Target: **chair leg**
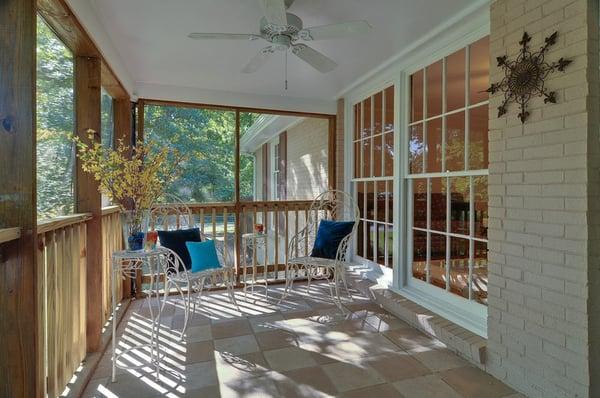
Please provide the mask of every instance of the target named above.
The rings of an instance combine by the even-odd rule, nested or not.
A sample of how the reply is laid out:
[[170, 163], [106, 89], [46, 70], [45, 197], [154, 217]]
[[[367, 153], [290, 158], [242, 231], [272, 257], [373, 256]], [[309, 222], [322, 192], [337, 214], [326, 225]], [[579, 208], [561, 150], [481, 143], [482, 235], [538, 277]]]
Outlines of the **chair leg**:
[[307, 295], [310, 295], [311, 282], [313, 274], [313, 271], [312, 273], [313, 268], [308, 266], [306, 266], [307, 282]]
[[230, 298], [233, 304], [239, 309], [239, 306], [237, 302], [235, 297], [234, 286], [233, 277], [229, 277], [227, 274], [226, 278], [227, 282], [226, 285], [228, 292]]
[[190, 287], [188, 287], [187, 298], [186, 300], [186, 296], [179, 285], [179, 284], [175, 283], [175, 285], [178, 291], [181, 296], [184, 303], [184, 324], [182, 330], [180, 334], [180, 341], [182, 340], [186, 330], [189, 318], [190, 308], [190, 299], [189, 295], [190, 291]]
[[289, 268], [291, 268], [287, 263], [286, 266], [286, 270], [285, 274], [286, 278], [285, 287], [284, 291], [281, 297], [278, 301], [277, 304], [279, 304], [287, 297], [289, 288], [290, 288], [290, 284], [293, 283], [293, 276], [292, 278], [293, 271]]
[[339, 272], [341, 272], [341, 279], [344, 285], [348, 298], [352, 301], [353, 301], [353, 299], [348, 287], [346, 278], [346, 274], [345, 269], [343, 269]]

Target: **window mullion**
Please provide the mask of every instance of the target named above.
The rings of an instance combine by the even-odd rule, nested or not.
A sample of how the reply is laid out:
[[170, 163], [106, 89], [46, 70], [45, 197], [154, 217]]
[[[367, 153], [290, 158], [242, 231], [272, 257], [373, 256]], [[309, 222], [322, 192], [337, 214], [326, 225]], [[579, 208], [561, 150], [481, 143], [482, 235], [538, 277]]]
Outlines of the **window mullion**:
[[470, 101], [470, 65], [469, 61], [470, 57], [470, 46], [466, 47], [465, 55], [466, 59], [465, 64], [465, 119], [464, 137], [465, 141], [464, 154], [464, 169], [469, 170], [469, 143], [470, 115], [470, 109], [468, 105]]
[[447, 234], [451, 232], [451, 188], [450, 186], [451, 182], [450, 178], [446, 178], [446, 233], [446, 265], [445, 269], [446, 281], [446, 290], [449, 291], [450, 289], [450, 268], [451, 254], [450, 256], [451, 248], [451, 236]]
[[468, 292], [469, 300], [473, 300], [473, 278], [474, 256], [474, 242], [473, 238], [475, 234], [474, 232], [475, 224], [475, 216], [474, 212], [475, 208], [474, 201], [475, 197], [474, 192], [474, 177], [469, 177], [469, 197], [470, 201], [469, 208], [469, 234], [471, 238], [469, 241], [469, 258], [468, 267], [469, 271], [468, 280]]

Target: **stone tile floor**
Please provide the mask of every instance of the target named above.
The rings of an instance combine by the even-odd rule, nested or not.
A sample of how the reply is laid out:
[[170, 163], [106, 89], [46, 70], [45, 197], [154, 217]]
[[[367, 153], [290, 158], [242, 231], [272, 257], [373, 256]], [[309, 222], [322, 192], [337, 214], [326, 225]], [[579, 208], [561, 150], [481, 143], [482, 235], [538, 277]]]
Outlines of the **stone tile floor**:
[[[109, 346], [82, 397], [323, 397], [479, 397], [492, 398], [521, 396], [505, 385], [452, 353], [439, 341], [423, 334], [385, 311], [365, 297], [353, 291], [353, 300], [344, 302], [348, 312], [344, 314], [330, 302], [328, 286], [316, 283], [307, 295], [305, 284], [295, 287], [294, 294], [278, 305], [282, 286], [270, 287], [268, 300], [261, 291], [246, 295], [236, 290], [239, 309], [230, 302], [225, 292], [214, 292], [203, 296], [201, 308], [197, 309], [183, 340], [179, 340], [177, 331], [183, 326], [183, 311], [180, 302], [174, 297], [170, 298], [162, 316], [161, 344], [162, 364], [160, 379], [156, 382], [151, 367], [135, 370], [118, 370], [116, 383], [110, 381], [111, 363]], [[149, 312], [146, 300], [139, 300], [132, 303], [118, 330], [119, 351], [133, 344], [147, 343], [149, 338]], [[148, 353], [144, 350], [131, 352], [121, 359], [127, 364], [138, 364]]]

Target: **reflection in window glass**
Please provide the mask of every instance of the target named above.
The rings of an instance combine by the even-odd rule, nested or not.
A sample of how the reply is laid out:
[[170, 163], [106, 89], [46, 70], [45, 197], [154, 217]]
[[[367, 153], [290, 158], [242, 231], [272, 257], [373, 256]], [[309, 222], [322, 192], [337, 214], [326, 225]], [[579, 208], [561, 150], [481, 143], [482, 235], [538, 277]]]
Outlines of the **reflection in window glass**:
[[450, 232], [458, 234], [469, 235], [470, 215], [470, 196], [469, 177], [460, 177], [458, 178], [451, 178], [450, 192], [451, 210], [451, 230]]
[[68, 135], [74, 133], [74, 65], [73, 56], [67, 48], [54, 34], [42, 19], [38, 17], [37, 26], [37, 89], [36, 93], [37, 107], [37, 142], [36, 146], [37, 166], [37, 219], [46, 219], [73, 213], [75, 208], [74, 185], [74, 172], [75, 164], [74, 147]]
[[442, 118], [437, 118], [427, 122], [427, 166], [426, 173], [442, 172]]
[[417, 124], [410, 127], [409, 156], [409, 162], [410, 174], [415, 174], [423, 172], [424, 149], [423, 124]]
[[465, 107], [465, 75], [466, 71], [465, 67], [466, 63], [466, 49], [462, 49], [446, 57], [446, 111], [448, 112]]
[[383, 123], [383, 96], [382, 92], [377, 92], [373, 97], [373, 102], [374, 110], [373, 108], [374, 118], [374, 124], [373, 129], [374, 127], [373, 133], [374, 135], [382, 133]]
[[384, 92], [385, 92], [385, 110], [384, 131], [393, 132], [394, 128], [394, 90], [393, 86], [389, 86], [391, 87], [386, 88]]
[[488, 180], [487, 176], [480, 176], [476, 177], [473, 177], [474, 203], [474, 217], [475, 221], [474, 232], [475, 237], [483, 239], [487, 239], [488, 217], [488, 197], [487, 188]]
[[488, 143], [488, 104], [471, 109], [469, 112], [469, 168], [472, 170], [486, 169], [488, 166], [488, 156], [489, 152]]
[[373, 139], [373, 177], [382, 177], [382, 169], [384, 160], [383, 147], [384, 149], [383, 142], [383, 134], [378, 134]]
[[443, 65], [441, 60], [426, 68], [426, 73], [427, 85], [426, 89], [427, 97], [427, 116], [428, 118], [440, 115], [442, 112], [442, 73]]
[[474, 43], [470, 47], [470, 58], [469, 62], [470, 74], [470, 92], [469, 94], [470, 104], [476, 104], [489, 99], [489, 93], [486, 91], [490, 84], [489, 79], [490, 60], [489, 53], [489, 37], [485, 37]]
[[427, 233], [422, 231], [417, 230], [413, 230], [413, 244], [412, 263], [412, 267], [413, 277], [425, 281], [427, 280], [426, 274], [427, 247]]
[[430, 204], [431, 220], [431, 230], [440, 231], [446, 231], [447, 209], [447, 178], [430, 178], [430, 184], [431, 200]]
[[452, 237], [450, 240], [450, 290], [455, 293], [468, 299], [469, 297], [468, 287], [469, 263], [469, 240], [467, 239], [456, 238]]
[[412, 75], [411, 76], [411, 114], [410, 121], [412, 122], [419, 121], [423, 119], [423, 70], [420, 70]]
[[488, 277], [487, 242], [475, 241], [474, 244], [474, 260], [472, 284], [472, 290], [474, 297], [474, 299], [483, 304], [487, 304], [487, 285]]
[[427, 179], [415, 179], [412, 181], [413, 219], [413, 227], [420, 228], [427, 228]]
[[446, 235], [434, 233], [430, 233], [430, 243], [431, 247], [430, 252], [430, 283], [437, 286], [446, 289]]
[[464, 170], [465, 150], [465, 135], [464, 131], [465, 125], [465, 121], [464, 112], [460, 112], [454, 114], [448, 115], [446, 121], [445, 166], [446, 171], [460, 171]]

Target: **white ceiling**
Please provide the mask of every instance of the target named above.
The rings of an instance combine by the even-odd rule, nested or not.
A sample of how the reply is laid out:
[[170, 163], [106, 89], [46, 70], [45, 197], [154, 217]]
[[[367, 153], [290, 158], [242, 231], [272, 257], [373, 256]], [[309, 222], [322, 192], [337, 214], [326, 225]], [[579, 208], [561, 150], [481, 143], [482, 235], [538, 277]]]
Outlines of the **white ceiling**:
[[284, 68], [283, 54], [278, 54], [256, 73], [248, 75], [239, 72], [247, 61], [266, 45], [264, 41], [198, 41], [187, 38], [189, 32], [258, 33], [261, 10], [256, 0], [89, 0], [96, 15], [137, 87], [148, 85], [198, 88], [208, 90], [259, 95], [332, 100], [355, 81], [393, 56], [409, 48], [418, 40], [463, 11], [482, 0], [296, 0], [289, 11], [301, 17], [305, 26], [314, 26], [361, 19], [367, 20], [374, 28], [368, 35], [359, 39], [336, 39], [307, 43], [337, 61], [339, 68], [327, 74], [321, 74], [291, 54], [288, 58], [289, 90], [283, 90]]

